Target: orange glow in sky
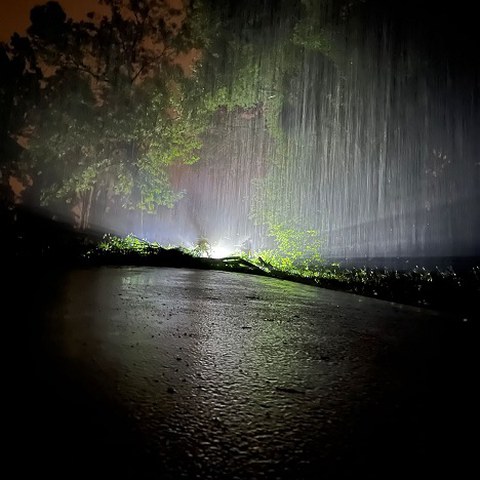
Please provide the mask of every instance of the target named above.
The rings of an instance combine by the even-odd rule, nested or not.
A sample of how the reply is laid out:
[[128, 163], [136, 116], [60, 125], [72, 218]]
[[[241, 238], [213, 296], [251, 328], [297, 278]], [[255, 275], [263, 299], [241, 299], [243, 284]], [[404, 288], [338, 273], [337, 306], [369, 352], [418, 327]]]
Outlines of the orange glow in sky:
[[[47, 0], [0, 0], [0, 41], [8, 41], [11, 36], [15, 31], [23, 35], [30, 24], [29, 16], [31, 8], [37, 5], [47, 4]], [[68, 16], [78, 20], [85, 17], [86, 13], [93, 11], [99, 11], [98, 0], [59, 0], [60, 4]]]

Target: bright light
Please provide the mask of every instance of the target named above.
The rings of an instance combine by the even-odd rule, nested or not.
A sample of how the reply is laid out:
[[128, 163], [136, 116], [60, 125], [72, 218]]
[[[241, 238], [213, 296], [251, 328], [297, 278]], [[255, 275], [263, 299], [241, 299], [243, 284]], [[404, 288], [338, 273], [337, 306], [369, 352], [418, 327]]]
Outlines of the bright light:
[[210, 256], [212, 257], [210, 258], [222, 258], [227, 257], [232, 255], [234, 251], [233, 247], [222, 244], [219, 244], [212, 246], [211, 252]]

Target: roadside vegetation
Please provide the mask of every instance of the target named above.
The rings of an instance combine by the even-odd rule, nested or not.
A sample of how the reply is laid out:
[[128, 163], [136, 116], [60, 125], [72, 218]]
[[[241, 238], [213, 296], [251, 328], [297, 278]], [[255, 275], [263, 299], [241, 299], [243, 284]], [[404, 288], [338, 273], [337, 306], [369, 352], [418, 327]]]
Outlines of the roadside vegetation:
[[311, 231], [294, 233], [288, 230], [278, 231], [278, 239], [277, 248], [256, 252], [245, 252], [239, 251], [230, 256], [218, 259], [210, 257], [208, 241], [202, 237], [193, 247], [183, 247], [163, 246], [145, 241], [130, 235], [124, 238], [108, 235], [97, 246], [84, 255], [84, 261], [89, 264], [141, 265], [164, 266], [216, 269], [257, 274], [303, 283], [416, 306], [452, 311], [465, 315], [469, 320], [475, 313], [475, 308], [480, 296], [480, 266], [476, 266], [467, 271], [457, 272], [450, 268], [429, 270], [418, 267], [406, 271], [384, 268], [346, 268], [337, 263], [328, 263], [317, 254], [309, 260], [302, 254], [298, 242], [308, 240], [312, 242], [318, 240]]
[[[212, 258], [211, 246], [206, 238], [200, 238], [195, 245], [185, 246], [162, 245], [144, 240], [133, 235], [122, 237], [95, 231], [79, 232], [66, 223], [52, 221], [18, 207], [3, 218], [3, 223], [7, 228], [0, 237], [0, 260], [5, 269], [21, 269], [42, 268], [48, 271], [55, 268], [88, 267], [111, 265], [125, 266], [132, 265], [216, 269], [268, 276], [357, 294], [401, 303], [454, 312], [468, 319], [476, 318], [480, 296], [480, 265], [459, 271], [451, 268], [429, 270], [415, 266], [408, 270], [398, 270], [387, 268], [347, 268], [341, 264], [327, 262], [321, 255], [321, 239], [311, 231], [292, 231], [288, 228], [271, 229], [273, 241], [271, 248], [260, 251], [241, 249], [223, 258]], [[304, 252], [315, 246], [319, 248], [308, 260]]]

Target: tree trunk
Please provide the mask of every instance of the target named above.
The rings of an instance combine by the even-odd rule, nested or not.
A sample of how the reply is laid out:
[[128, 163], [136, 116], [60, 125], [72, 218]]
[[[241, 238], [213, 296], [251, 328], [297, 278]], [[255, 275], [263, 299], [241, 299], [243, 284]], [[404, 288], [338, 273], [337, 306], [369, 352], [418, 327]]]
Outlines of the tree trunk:
[[94, 188], [92, 187], [88, 193], [84, 194], [82, 205], [81, 219], [80, 224], [80, 230], [84, 230], [88, 229], [91, 210]]

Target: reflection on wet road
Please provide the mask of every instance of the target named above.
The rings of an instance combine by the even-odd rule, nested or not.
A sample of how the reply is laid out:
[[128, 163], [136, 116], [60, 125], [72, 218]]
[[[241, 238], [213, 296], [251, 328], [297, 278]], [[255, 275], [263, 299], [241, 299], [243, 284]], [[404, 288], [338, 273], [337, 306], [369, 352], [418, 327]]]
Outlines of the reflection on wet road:
[[[17, 391], [14, 456], [19, 458], [19, 471], [43, 471], [57, 477], [102, 473], [118, 478], [325, 478], [428, 478], [435, 473], [447, 471], [457, 475], [469, 464], [469, 446], [465, 438], [474, 408], [473, 391], [468, 387], [473, 358], [472, 323], [448, 319], [433, 312], [267, 278], [223, 272], [146, 268], [105, 268], [75, 271], [35, 279], [41, 292], [25, 307], [24, 326], [29, 329], [25, 358], [16, 371]], [[21, 458], [35, 458], [35, 467], [27, 462], [22, 465]]]

